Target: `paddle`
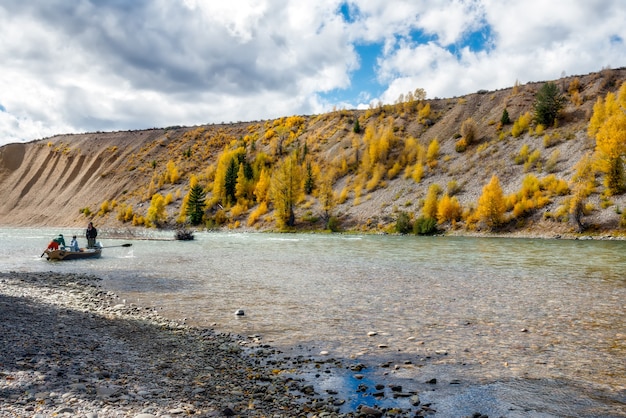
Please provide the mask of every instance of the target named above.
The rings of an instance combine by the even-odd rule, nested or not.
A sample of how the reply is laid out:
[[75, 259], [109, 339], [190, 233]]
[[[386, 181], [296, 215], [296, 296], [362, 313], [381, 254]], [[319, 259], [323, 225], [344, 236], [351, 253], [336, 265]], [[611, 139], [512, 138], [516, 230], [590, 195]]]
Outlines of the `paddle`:
[[133, 245], [130, 243], [126, 243], [126, 244], [110, 246], [102, 247], [103, 248], [107, 248], [124, 247], [129, 247]]

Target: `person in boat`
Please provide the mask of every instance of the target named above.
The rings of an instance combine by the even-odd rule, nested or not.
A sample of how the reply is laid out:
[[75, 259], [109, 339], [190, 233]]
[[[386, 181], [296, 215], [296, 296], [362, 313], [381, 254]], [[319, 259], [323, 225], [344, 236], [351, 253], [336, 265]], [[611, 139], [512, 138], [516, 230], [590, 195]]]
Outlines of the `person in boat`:
[[65, 247], [66, 245], [64, 238], [62, 234], [59, 234], [58, 237], [54, 238], [48, 245], [48, 249], [53, 250], [58, 250], [60, 246]]
[[92, 248], [95, 247], [96, 240], [97, 234], [97, 229], [94, 227], [92, 222], [89, 222], [86, 232], [86, 236], [88, 244], [87, 245], [88, 248]]
[[78, 236], [74, 235], [71, 240], [70, 245], [71, 251], [80, 251], [79, 245], [78, 244], [77, 237]]

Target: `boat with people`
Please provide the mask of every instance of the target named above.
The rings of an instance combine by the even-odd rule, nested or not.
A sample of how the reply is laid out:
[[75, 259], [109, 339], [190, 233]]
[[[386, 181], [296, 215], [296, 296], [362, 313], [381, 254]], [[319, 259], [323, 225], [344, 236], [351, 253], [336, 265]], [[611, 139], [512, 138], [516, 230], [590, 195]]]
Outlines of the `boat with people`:
[[72, 260], [90, 258], [99, 258], [101, 255], [103, 249], [102, 245], [99, 241], [94, 247], [90, 248], [81, 248], [77, 250], [65, 246], [57, 248], [58, 249], [49, 248], [44, 251], [44, 253], [47, 257], [48, 260]]
[[[77, 240], [77, 236], [73, 235], [70, 245], [67, 247], [63, 234], [60, 234], [51, 241], [40, 257], [46, 255], [48, 260], [71, 260], [91, 258], [99, 258], [102, 253], [103, 246], [100, 242], [96, 242], [97, 230], [90, 221], [86, 235], [89, 245], [85, 248], [80, 248]], [[129, 247], [133, 244], [128, 243], [120, 245], [106, 247], [106, 248], [121, 247]]]

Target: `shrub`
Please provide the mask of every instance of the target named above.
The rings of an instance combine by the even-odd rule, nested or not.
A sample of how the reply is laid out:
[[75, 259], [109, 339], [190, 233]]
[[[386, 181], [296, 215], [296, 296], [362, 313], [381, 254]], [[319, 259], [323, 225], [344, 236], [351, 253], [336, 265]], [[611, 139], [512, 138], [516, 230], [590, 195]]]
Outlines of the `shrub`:
[[447, 187], [447, 193], [449, 196], [453, 196], [457, 194], [462, 190], [462, 186], [458, 184], [458, 182], [457, 181], [453, 179], [448, 182]]
[[332, 232], [339, 232], [340, 230], [340, 226], [339, 219], [334, 216], [330, 216], [327, 222], [327, 229], [331, 231]]
[[526, 162], [530, 152], [530, 147], [526, 144], [524, 144], [520, 149], [519, 153], [514, 157], [514, 162], [519, 165], [524, 163]]
[[529, 128], [532, 117], [530, 112], [526, 112], [517, 119], [514, 123], [511, 131], [511, 135], [516, 138], [522, 134]]
[[405, 212], [400, 212], [396, 220], [395, 228], [396, 232], [400, 233], [401, 234], [406, 234], [412, 230], [411, 220], [409, 215]]
[[427, 150], [426, 157], [427, 162], [429, 166], [429, 167], [434, 168], [437, 164], [437, 160], [439, 156], [440, 148], [440, 147], [439, 143], [437, 139], [433, 139], [430, 143]]
[[108, 200], [104, 200], [106, 201], [103, 201], [98, 212], [98, 216], [102, 216], [111, 211], [111, 209], [110, 204]]
[[418, 162], [414, 167], [411, 174], [412, 179], [417, 183], [420, 183], [423, 177], [424, 171], [424, 166], [420, 163]]
[[550, 155], [545, 165], [545, 170], [550, 173], [556, 171], [556, 167], [558, 163], [558, 161], [560, 157], [560, 151], [556, 148]]
[[461, 128], [461, 136], [465, 139], [466, 145], [470, 145], [474, 143], [477, 139], [478, 130], [476, 122], [472, 118], [468, 118], [462, 123]]
[[468, 144], [466, 139], [464, 137], [455, 142], [455, 151], [459, 153], [461, 153], [465, 151], [467, 147]]
[[436, 226], [437, 222], [434, 218], [420, 217], [415, 220], [413, 227], [413, 232], [417, 235], [429, 235], [434, 234], [437, 230]]

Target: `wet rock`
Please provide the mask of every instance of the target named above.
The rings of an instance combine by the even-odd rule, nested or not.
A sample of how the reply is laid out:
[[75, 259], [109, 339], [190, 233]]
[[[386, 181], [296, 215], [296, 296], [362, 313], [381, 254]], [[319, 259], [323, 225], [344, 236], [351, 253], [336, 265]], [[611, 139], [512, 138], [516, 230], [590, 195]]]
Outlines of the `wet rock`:
[[359, 408], [360, 415], [366, 418], [378, 418], [383, 416], [383, 412], [382, 411], [365, 405], [361, 405]]

